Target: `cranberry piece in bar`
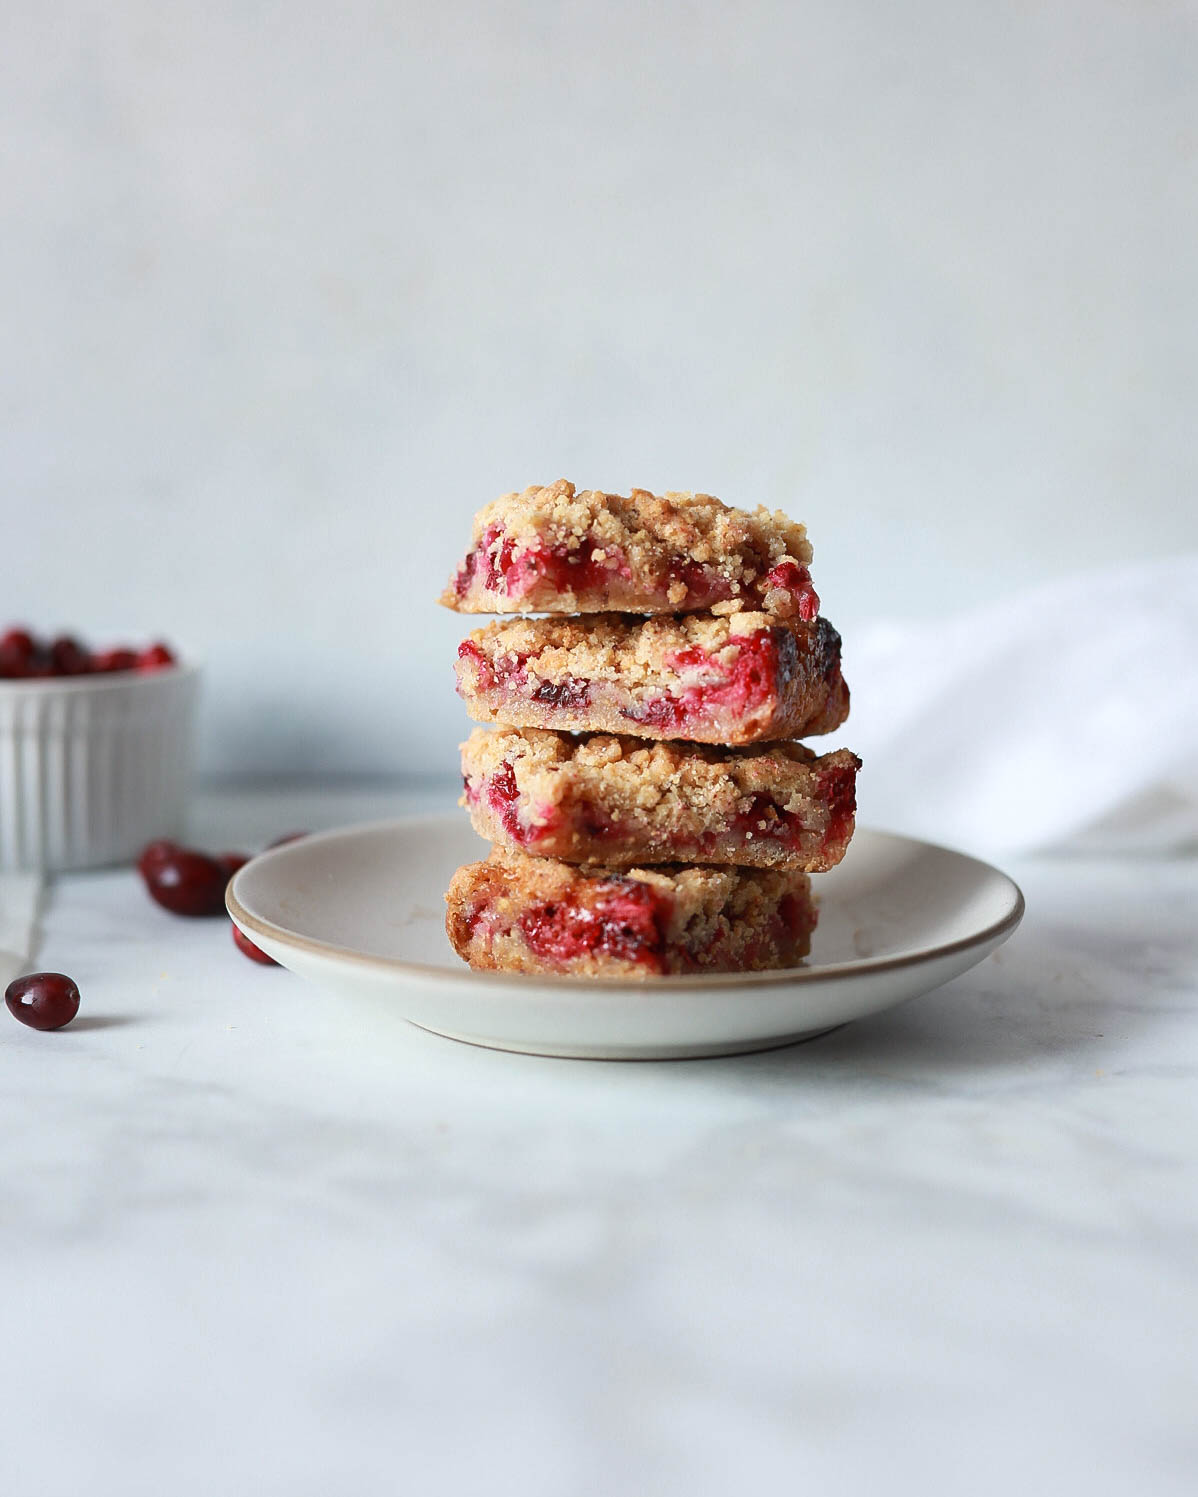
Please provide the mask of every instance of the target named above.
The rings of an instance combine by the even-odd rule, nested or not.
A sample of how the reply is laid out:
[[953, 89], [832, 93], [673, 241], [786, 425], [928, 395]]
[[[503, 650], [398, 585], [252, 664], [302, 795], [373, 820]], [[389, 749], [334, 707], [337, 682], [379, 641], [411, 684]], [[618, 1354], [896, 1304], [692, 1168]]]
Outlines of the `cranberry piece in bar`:
[[816, 918], [806, 874], [738, 868], [667, 865], [654, 869], [581, 869], [565, 862], [494, 849], [489, 859], [459, 868], [447, 894], [447, 932], [456, 951], [471, 967], [500, 971], [643, 979], [666, 974], [766, 970], [794, 965], [807, 955]]
[[505, 620], [474, 632], [458, 649], [458, 689], [472, 718], [509, 725], [737, 745], [833, 732], [848, 715], [849, 697], [840, 669], [840, 637], [826, 619], [782, 625], [765, 614], [740, 613], [729, 616], [691, 615], [637, 620], [611, 614], [573, 619], [548, 618]]
[[765, 611], [779, 619], [813, 620], [820, 606], [808, 572], [812, 552], [804, 528], [779, 512], [736, 510], [710, 495], [686, 493], [653, 494], [636, 488], [628, 495], [578, 490], [565, 480], [496, 499], [475, 516], [472, 545], [442, 596], [441, 603], [460, 612], [576, 614], [615, 611], [656, 615], [712, 609]]
[[854, 828], [856, 774], [861, 761], [844, 749], [820, 757], [799, 743], [774, 743], [738, 749], [597, 734], [579, 738], [542, 729], [477, 729], [462, 747], [463, 801], [480, 836], [508, 849], [575, 862], [619, 866], [690, 862], [778, 868], [811, 873], [825, 871], [841, 861]]
[[80, 1004], [79, 990], [74, 981], [64, 974], [51, 972], [38, 972], [15, 980], [6, 988], [5, 999], [9, 1011], [22, 1023], [32, 1028], [44, 1031], [62, 1028], [76, 1017]]

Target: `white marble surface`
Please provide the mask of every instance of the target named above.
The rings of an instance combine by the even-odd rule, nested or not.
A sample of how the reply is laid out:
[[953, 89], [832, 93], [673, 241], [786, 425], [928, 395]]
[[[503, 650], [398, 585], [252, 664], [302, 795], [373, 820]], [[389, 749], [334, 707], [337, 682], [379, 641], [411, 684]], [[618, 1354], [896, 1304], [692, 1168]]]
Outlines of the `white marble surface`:
[[[60, 880], [46, 902], [36, 963], [76, 975], [85, 1005], [72, 1028], [51, 1036], [0, 1024], [0, 1366], [0, 1492], [162, 1494], [580, 1493], [1192, 1492], [1198, 1483], [1198, 1001], [1193, 931], [1198, 862], [1040, 861], [1011, 867], [1028, 894], [1027, 922], [1008, 946], [953, 986], [805, 1047], [729, 1060], [650, 1065], [558, 1062], [469, 1049], [409, 1028], [349, 1029], [318, 991], [238, 957], [222, 924], [176, 921], [149, 904], [129, 872]], [[450, 799], [445, 795], [306, 797], [209, 796], [198, 825], [218, 845]]]

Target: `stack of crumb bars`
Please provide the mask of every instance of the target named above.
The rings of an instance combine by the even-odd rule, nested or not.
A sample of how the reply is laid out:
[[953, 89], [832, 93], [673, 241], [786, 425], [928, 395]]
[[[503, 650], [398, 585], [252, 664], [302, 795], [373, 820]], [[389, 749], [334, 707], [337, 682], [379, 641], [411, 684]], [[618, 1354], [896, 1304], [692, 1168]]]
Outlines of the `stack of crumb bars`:
[[493, 844], [489, 858], [458, 869], [447, 894], [449, 938], [472, 968], [621, 978], [784, 968], [806, 956], [817, 917], [809, 877], [840, 862], [853, 832], [858, 758], [846, 749], [819, 756], [796, 740], [838, 729], [850, 709], [837, 632], [819, 614], [805, 529], [778, 512], [736, 510], [705, 494], [579, 492], [565, 480], [500, 498], [476, 515], [471, 548], [440, 601], [459, 612], [512, 615], [471, 633], [458, 650], [458, 689], [472, 718], [497, 727], [476, 730], [462, 747], [464, 799], [476, 831]]

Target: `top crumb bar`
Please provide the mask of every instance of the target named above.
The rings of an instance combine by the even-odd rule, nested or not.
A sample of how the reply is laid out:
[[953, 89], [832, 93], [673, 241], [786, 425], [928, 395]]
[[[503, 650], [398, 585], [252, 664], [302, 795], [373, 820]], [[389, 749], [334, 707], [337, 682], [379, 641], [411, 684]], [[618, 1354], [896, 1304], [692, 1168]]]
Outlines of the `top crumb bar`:
[[485, 506], [474, 518], [472, 546], [439, 601], [445, 606], [463, 613], [587, 613], [611, 611], [656, 614], [709, 610], [717, 613], [766, 612], [781, 620], [814, 620], [820, 607], [808, 570], [812, 555], [804, 526], [761, 506], [752, 511], [733, 508], [707, 494], [667, 493], [660, 496], [635, 488], [628, 496], [579, 490], [563, 479], [553, 484], [506, 495]]

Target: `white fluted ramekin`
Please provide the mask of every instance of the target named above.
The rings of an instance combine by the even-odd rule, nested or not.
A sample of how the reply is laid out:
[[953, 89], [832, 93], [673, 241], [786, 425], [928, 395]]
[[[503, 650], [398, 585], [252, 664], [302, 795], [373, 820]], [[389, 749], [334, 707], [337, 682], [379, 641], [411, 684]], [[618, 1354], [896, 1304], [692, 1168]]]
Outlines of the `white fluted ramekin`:
[[195, 714], [199, 684], [199, 667], [179, 665], [145, 673], [129, 672], [28, 681], [0, 680], [0, 870], [64, 871], [132, 861], [149, 840], [181, 835], [192, 768]]

